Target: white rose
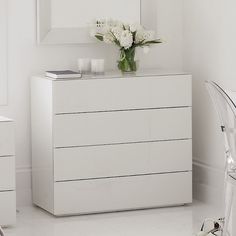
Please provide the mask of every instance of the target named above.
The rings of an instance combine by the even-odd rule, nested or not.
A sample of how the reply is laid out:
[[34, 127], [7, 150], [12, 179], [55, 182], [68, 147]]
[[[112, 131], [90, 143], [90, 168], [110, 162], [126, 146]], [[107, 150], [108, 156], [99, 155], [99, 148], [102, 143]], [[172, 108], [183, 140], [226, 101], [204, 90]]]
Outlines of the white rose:
[[101, 28], [101, 32], [104, 34], [108, 34], [110, 31], [110, 27], [106, 25], [105, 25]]
[[139, 43], [143, 41], [144, 39], [144, 31], [142, 30], [138, 30], [140, 31], [137, 31], [135, 38], [135, 43]]
[[107, 32], [109, 33], [104, 34], [103, 39], [105, 43], [110, 44], [114, 42], [114, 38], [111, 33]]
[[141, 31], [137, 31], [135, 41], [137, 43], [139, 43], [143, 41], [151, 41], [155, 39], [155, 32], [153, 31], [139, 30]]
[[117, 40], [120, 40], [121, 34], [123, 30], [121, 27], [118, 26], [111, 29], [112, 34], [113, 33]]
[[143, 37], [145, 41], [151, 41], [155, 39], [155, 32], [153, 31], [143, 31]]
[[130, 27], [128, 23], [124, 23], [123, 25], [125, 29], [125, 30], [129, 30], [129, 26]]
[[133, 37], [132, 33], [128, 30], [125, 30], [121, 33], [120, 42], [121, 47], [125, 47], [123, 48], [128, 49], [132, 46], [133, 42]]
[[136, 23], [134, 24], [130, 24], [130, 30], [131, 32], [135, 32], [142, 29], [142, 26], [140, 24]]

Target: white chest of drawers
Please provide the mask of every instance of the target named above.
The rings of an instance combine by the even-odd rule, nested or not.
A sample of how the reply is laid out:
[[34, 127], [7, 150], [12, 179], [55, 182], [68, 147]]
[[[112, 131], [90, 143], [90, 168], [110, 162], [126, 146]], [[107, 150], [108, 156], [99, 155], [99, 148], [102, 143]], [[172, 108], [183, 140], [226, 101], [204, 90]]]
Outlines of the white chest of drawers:
[[32, 121], [33, 183], [33, 202], [37, 205], [57, 216], [147, 208], [185, 204], [192, 202], [192, 170], [191, 87], [191, 76], [182, 74], [165, 74], [156, 72], [130, 77], [106, 76], [98, 78], [93, 78], [69, 80], [55, 80], [43, 77], [33, 77], [32, 82]]
[[16, 219], [16, 207], [15, 186], [15, 162], [14, 139], [14, 122], [9, 119], [4, 117], [0, 117], [0, 226], [6, 226], [14, 224]]

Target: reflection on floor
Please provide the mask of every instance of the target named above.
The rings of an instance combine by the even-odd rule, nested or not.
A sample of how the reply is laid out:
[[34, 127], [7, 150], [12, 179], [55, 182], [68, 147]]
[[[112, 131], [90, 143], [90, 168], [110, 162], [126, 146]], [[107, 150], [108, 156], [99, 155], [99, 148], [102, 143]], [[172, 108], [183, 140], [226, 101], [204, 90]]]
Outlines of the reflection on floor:
[[15, 227], [5, 229], [6, 236], [155, 236], [191, 236], [194, 232], [198, 231], [202, 221], [205, 217], [222, 216], [214, 208], [196, 201], [192, 206], [188, 206], [169, 208], [147, 210], [105, 214], [70, 217], [56, 218], [38, 208], [30, 207], [20, 208], [17, 217], [17, 223]]

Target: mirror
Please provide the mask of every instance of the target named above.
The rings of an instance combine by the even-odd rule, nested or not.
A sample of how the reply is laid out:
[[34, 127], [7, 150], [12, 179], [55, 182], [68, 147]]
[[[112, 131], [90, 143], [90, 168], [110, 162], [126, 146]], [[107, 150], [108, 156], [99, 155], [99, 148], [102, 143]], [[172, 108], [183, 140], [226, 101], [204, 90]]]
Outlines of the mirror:
[[0, 36], [1, 34], [0, 41], [0, 105], [6, 105], [7, 101], [7, 0], [0, 0]]
[[93, 20], [98, 19], [110, 18], [127, 22], [141, 22], [141, 0], [92, 0], [37, 0], [38, 30], [37, 38], [39, 43], [53, 44], [90, 43], [95, 41], [89, 36], [89, 25]]

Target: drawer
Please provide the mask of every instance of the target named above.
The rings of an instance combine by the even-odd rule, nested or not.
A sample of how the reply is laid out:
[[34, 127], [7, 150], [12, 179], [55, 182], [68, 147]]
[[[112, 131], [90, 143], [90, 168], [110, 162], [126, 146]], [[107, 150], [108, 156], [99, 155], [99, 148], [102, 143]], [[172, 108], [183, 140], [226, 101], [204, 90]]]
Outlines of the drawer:
[[9, 121], [10, 122], [0, 122], [0, 156], [14, 155], [14, 123]]
[[191, 138], [191, 108], [178, 108], [174, 109], [160, 109], [144, 110], [113, 112], [86, 113], [78, 114], [55, 115], [54, 119], [55, 122], [54, 127], [54, 146], [58, 147], [81, 146], [88, 145], [109, 144], [148, 141], [179, 139], [184, 139]]
[[53, 99], [54, 113], [58, 114], [63, 113], [85, 112], [96, 111], [121, 110], [150, 108], [169, 107], [188, 106], [192, 106], [191, 92], [192, 94], [191, 83], [191, 76], [187, 75], [179, 75], [173, 76], [162, 76], [127, 78], [99, 79], [77, 80], [57, 81], [53, 81]]
[[10, 190], [14, 190], [15, 188], [15, 158], [12, 156], [8, 157], [0, 157], [0, 191]]
[[114, 176], [123, 176], [143, 174], [179, 171], [185, 171], [192, 170], [192, 140], [183, 140], [179, 141], [173, 141], [157, 142], [145, 143], [99, 146], [66, 148], [54, 149], [54, 180], [57, 181], [73, 180], [94, 178], [98, 178]]
[[15, 224], [16, 220], [16, 196], [15, 191], [8, 191], [6, 192], [0, 192], [0, 225], [3, 226], [9, 226]]
[[82, 214], [90, 213], [116, 211], [135, 209], [150, 208], [164, 206], [179, 205], [192, 202], [192, 172], [182, 172], [184, 173], [163, 174], [140, 176], [113, 178], [90, 180], [54, 183], [54, 214], [57, 215]]

